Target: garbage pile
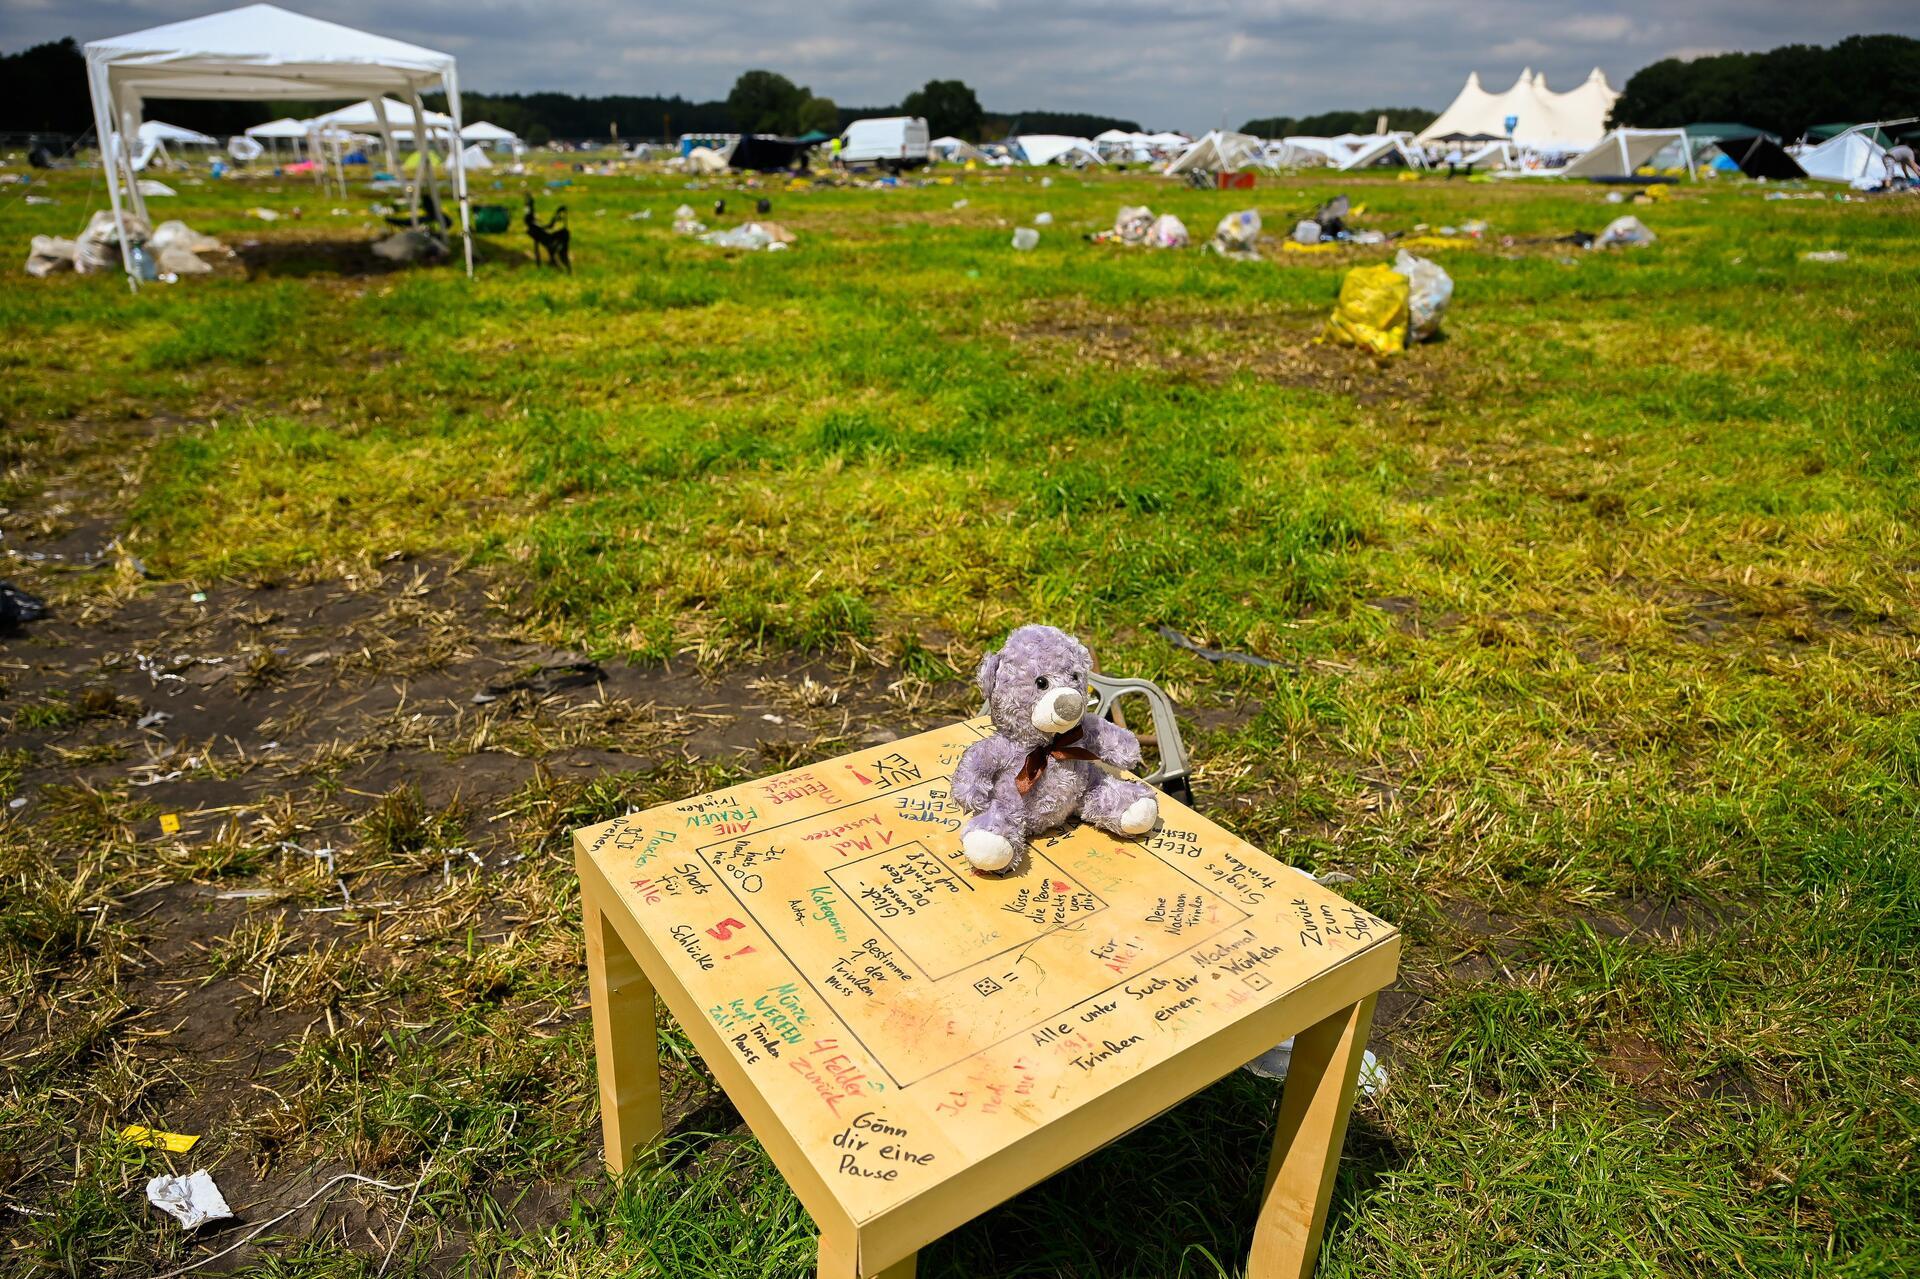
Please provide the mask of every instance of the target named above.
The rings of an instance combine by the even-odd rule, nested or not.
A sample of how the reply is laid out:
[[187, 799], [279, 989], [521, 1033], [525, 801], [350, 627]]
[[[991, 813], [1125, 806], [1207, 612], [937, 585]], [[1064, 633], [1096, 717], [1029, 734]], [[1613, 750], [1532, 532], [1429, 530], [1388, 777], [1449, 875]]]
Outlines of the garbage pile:
[[[233, 253], [222, 241], [192, 230], [185, 222], [171, 219], [150, 230], [146, 221], [131, 214], [125, 218], [133, 270], [140, 279], [172, 282], [185, 275], [209, 274], [214, 268], [200, 255]], [[81, 274], [121, 269], [122, 259], [119, 229], [110, 211], [96, 211], [77, 240], [41, 235], [33, 236], [24, 270], [38, 279], [69, 268]]]
[[1183, 222], [1174, 214], [1166, 213], [1156, 217], [1147, 206], [1125, 206], [1119, 210], [1112, 228], [1093, 233], [1087, 237], [1093, 243], [1113, 243], [1169, 249], [1185, 248], [1191, 243], [1191, 237]]
[[1207, 248], [1224, 256], [1246, 259], [1257, 259], [1257, 246], [1262, 226], [1260, 215], [1256, 210], [1247, 209], [1230, 213], [1221, 219]]
[[1381, 356], [1396, 354], [1416, 342], [1434, 339], [1452, 296], [1453, 283], [1449, 275], [1435, 263], [1401, 249], [1392, 266], [1374, 265], [1353, 268], [1343, 280], [1338, 301], [1321, 340], [1359, 347]]
[[717, 247], [753, 251], [780, 251], [788, 249], [797, 239], [787, 228], [776, 222], [752, 221], [732, 229], [711, 231], [697, 236], [702, 242]]

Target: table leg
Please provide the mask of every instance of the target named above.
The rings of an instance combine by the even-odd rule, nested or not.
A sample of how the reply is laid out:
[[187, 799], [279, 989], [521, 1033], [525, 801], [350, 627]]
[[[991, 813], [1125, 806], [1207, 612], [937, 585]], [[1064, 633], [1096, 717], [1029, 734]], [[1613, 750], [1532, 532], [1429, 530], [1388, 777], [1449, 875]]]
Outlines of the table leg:
[[1375, 1001], [1371, 995], [1321, 1021], [1296, 1037], [1285, 1083], [1259, 1218], [1256, 1227], [1246, 1279], [1304, 1279], [1312, 1273], [1321, 1241]]
[[606, 915], [593, 900], [583, 895], [584, 930], [602, 1120], [605, 1162], [616, 1175], [626, 1170], [637, 1152], [653, 1143], [663, 1132], [653, 988]]
[[883, 1271], [860, 1271], [857, 1260], [857, 1241], [854, 1235], [835, 1237], [823, 1230], [820, 1239], [817, 1279], [915, 1279], [917, 1254], [910, 1254]]

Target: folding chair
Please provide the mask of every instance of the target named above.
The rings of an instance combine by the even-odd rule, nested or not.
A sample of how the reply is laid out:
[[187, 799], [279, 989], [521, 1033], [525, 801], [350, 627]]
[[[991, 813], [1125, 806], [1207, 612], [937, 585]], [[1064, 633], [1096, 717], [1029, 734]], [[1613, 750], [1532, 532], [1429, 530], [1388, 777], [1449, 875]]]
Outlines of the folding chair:
[[1090, 678], [1095, 700], [1090, 710], [1123, 727], [1127, 726], [1118, 708], [1121, 697], [1138, 694], [1146, 699], [1153, 723], [1153, 737], [1158, 748], [1159, 768], [1141, 779], [1191, 807], [1194, 802], [1190, 779], [1191, 772], [1189, 758], [1177, 724], [1173, 703], [1169, 695], [1152, 681], [1091, 673]]

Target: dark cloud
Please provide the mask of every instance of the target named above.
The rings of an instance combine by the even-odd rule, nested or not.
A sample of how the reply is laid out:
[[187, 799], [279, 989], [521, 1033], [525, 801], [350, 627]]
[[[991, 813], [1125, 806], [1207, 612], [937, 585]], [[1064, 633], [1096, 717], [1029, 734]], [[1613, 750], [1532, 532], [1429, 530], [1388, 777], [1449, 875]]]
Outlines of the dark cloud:
[[[479, 90], [557, 89], [586, 93], [678, 93], [697, 100], [723, 96], [741, 69], [773, 68], [844, 104], [888, 104], [930, 78], [958, 77], [973, 85], [991, 110], [1030, 107], [1097, 111], [1190, 131], [1254, 116], [1380, 105], [1443, 106], [1474, 68], [1490, 88], [1504, 87], [1526, 66], [1546, 72], [1551, 88], [1570, 88], [1599, 65], [1619, 87], [1634, 70], [1659, 57], [1831, 41], [1854, 32], [1920, 34], [1920, 7], [1907, 0], [1839, 0], [1819, 6], [1763, 2], [1642, 0], [1589, 4], [1486, 0], [1469, 5], [1418, 0], [1378, 0], [1364, 5], [1325, 0], [1058, 0], [1043, 6], [1000, 0], [963, 0], [934, 8], [869, 0], [819, 0], [808, 7], [765, 0], [641, 3], [626, 0], [419, 0], [405, 5], [341, 0], [295, 7], [318, 16], [456, 53], [464, 85]], [[0, 50], [71, 34], [85, 41], [209, 12], [215, 6], [190, 0], [0, 0]]]

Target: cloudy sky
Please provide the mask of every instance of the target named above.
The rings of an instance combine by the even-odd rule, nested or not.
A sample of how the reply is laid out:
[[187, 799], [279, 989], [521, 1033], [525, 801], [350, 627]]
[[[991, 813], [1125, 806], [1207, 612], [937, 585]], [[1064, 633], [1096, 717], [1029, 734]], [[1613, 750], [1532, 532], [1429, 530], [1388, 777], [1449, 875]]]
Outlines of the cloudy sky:
[[[1258, 116], [1385, 105], [1444, 107], [1472, 68], [1494, 90], [1508, 85], [1525, 65], [1546, 72], [1550, 88], [1570, 88], [1597, 65], [1619, 86], [1638, 67], [1661, 57], [1806, 42], [1824, 44], [1853, 33], [1920, 34], [1920, 5], [1910, 0], [1829, 0], [1816, 6], [1779, 0], [1591, 0], [1476, 0], [1472, 3], [1419, 0], [1051, 0], [1044, 4], [967, 0], [936, 6], [869, 0], [699, 0], [695, 3], [649, 0], [294, 0], [286, 7], [456, 53], [466, 87], [497, 91], [555, 89], [584, 93], [680, 94], [693, 99], [722, 98], [741, 69], [772, 68], [845, 105], [887, 105], [930, 78], [960, 78], [974, 86], [990, 111], [1037, 107], [1093, 111], [1137, 119], [1149, 127], [1195, 130]], [[70, 34], [86, 41], [217, 10], [222, 0], [0, 0], [0, 51]]]

